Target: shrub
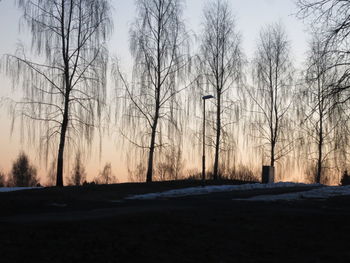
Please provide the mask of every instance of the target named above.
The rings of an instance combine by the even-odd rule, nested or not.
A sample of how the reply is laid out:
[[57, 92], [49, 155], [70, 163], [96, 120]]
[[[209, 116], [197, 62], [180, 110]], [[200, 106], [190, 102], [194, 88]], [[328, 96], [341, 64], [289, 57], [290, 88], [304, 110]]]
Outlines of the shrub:
[[190, 181], [193, 180], [201, 180], [202, 178], [202, 173], [197, 169], [187, 169], [189, 170], [185, 171], [185, 179]]
[[131, 182], [144, 182], [146, 179], [146, 168], [144, 164], [145, 163], [141, 161], [136, 167], [134, 170], [128, 169], [128, 174], [130, 183]]
[[96, 185], [96, 182], [94, 181], [90, 182], [84, 181], [83, 186], [92, 186]]
[[82, 162], [81, 158], [81, 154], [79, 151], [76, 155], [74, 165], [70, 178], [68, 178], [69, 184], [72, 185], [78, 186], [83, 184], [86, 180], [86, 175], [85, 168]]
[[342, 177], [341, 181], [341, 185], [350, 185], [350, 177], [347, 170], [345, 170]]
[[29, 187], [27, 186], [33, 187], [37, 185], [39, 183], [37, 177], [37, 171], [35, 167], [30, 164], [28, 156], [23, 152], [21, 152], [18, 157], [14, 162], [11, 171], [9, 180], [10, 180], [9, 184], [13, 186], [22, 187]]
[[0, 187], [4, 187], [6, 183], [6, 179], [5, 175], [1, 170], [0, 173]]
[[97, 178], [94, 180], [96, 184], [112, 184], [117, 182], [117, 178], [113, 175], [112, 170], [112, 168], [111, 163], [106, 163], [103, 169], [99, 174]]
[[241, 164], [240, 163], [236, 169], [236, 167], [233, 169], [229, 171], [228, 175], [225, 179], [235, 180], [249, 182], [255, 182], [259, 181], [259, 180], [251, 168], [245, 165]]
[[50, 186], [54, 186], [56, 183], [56, 177], [57, 173], [56, 175], [57, 163], [55, 159], [51, 162], [48, 172], [47, 177], [47, 185]]

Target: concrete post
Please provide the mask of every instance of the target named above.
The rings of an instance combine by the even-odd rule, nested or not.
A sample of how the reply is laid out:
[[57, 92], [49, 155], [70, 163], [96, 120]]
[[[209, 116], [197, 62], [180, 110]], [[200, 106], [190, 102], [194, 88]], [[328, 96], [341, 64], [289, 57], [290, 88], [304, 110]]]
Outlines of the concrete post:
[[269, 183], [274, 183], [274, 177], [275, 171], [275, 167], [269, 166], [263, 166], [262, 171], [262, 183], [266, 184]]

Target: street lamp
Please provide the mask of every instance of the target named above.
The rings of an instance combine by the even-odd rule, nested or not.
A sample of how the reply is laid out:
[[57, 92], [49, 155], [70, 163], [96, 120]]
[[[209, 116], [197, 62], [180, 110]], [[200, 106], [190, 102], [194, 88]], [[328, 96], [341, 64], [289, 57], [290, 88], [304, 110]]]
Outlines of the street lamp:
[[205, 110], [206, 100], [214, 98], [212, 95], [207, 95], [202, 97], [203, 101], [203, 147], [202, 164], [202, 181], [204, 184], [205, 180], [205, 147], [205, 125], [206, 117]]

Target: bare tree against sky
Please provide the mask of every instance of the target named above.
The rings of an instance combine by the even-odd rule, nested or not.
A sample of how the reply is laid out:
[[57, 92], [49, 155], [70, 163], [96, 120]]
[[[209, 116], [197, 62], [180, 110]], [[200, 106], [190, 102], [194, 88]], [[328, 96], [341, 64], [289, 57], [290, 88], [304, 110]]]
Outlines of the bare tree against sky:
[[325, 46], [324, 51], [328, 56], [333, 55], [333, 64], [329, 66], [326, 70], [330, 70], [335, 67], [339, 73], [339, 77], [332, 85], [331, 94], [337, 94], [340, 103], [347, 102], [350, 98], [350, 16], [350, 2], [342, 0], [296, 0], [297, 4], [299, 8], [298, 17], [304, 19], [308, 19], [312, 26], [317, 28], [321, 33], [323, 41]]
[[179, 147], [174, 146], [166, 147], [166, 151], [162, 151], [163, 159], [157, 163], [156, 169], [155, 178], [160, 181], [164, 181], [177, 180], [181, 178], [182, 176], [182, 171], [184, 167], [184, 162], [182, 158], [182, 149]]
[[57, 172], [57, 164], [56, 159], [55, 159], [51, 161], [49, 167], [48, 166], [47, 177], [47, 184], [45, 185], [51, 186], [55, 186], [56, 182]]
[[[130, 31], [130, 49], [134, 59], [133, 76], [131, 85], [127, 82], [125, 77], [118, 70], [117, 74], [126, 91], [129, 103], [125, 108], [126, 111], [127, 121], [132, 134], [136, 129], [142, 133], [129, 139], [132, 143], [148, 151], [148, 155], [146, 181], [150, 183], [153, 179], [154, 165], [154, 156], [156, 148], [163, 146], [160, 130], [162, 121], [176, 129], [176, 121], [175, 112], [178, 107], [177, 94], [184, 89], [180, 77], [184, 77], [188, 63], [188, 39], [182, 17], [183, 7], [183, 0], [136, 0], [137, 16]], [[145, 146], [145, 140], [149, 140], [148, 146]]]
[[50, 150], [57, 149], [57, 186], [63, 186], [63, 175], [64, 153], [66, 142], [73, 144], [78, 142], [72, 139], [77, 138], [80, 143], [83, 139], [88, 143], [92, 142], [94, 128], [99, 125], [99, 122], [106, 97], [106, 78], [107, 52], [105, 41], [111, 32], [112, 26], [110, 12], [111, 8], [109, 0], [16, 0], [17, 5], [23, 12], [23, 20], [31, 34], [32, 44], [32, 52], [30, 57], [25, 51], [24, 47], [19, 46], [15, 55], [7, 55], [5, 68], [7, 72], [13, 79], [14, 86], [22, 87], [24, 98], [14, 106], [14, 114], [20, 114], [21, 118], [28, 127], [40, 131], [35, 135], [40, 136], [41, 144], [45, 149], [44, 156], [48, 156]]
[[304, 77], [305, 85], [302, 85], [301, 96], [298, 105], [302, 120], [302, 129], [306, 132], [305, 143], [308, 149], [306, 151], [307, 159], [312, 158], [312, 165], [315, 165], [315, 182], [320, 183], [326, 173], [327, 168], [327, 164], [336, 149], [336, 138], [335, 133], [341, 124], [342, 118], [338, 111], [333, 108], [333, 99], [328, 95], [332, 84], [337, 77], [337, 73], [334, 69], [331, 71], [326, 70], [331, 66], [332, 58], [324, 54], [324, 48], [323, 43], [318, 33], [314, 33], [313, 39], [311, 41], [306, 63], [307, 67]]
[[201, 40], [199, 57], [200, 61], [200, 67], [199, 71], [204, 82], [208, 83], [209, 89], [205, 91], [204, 88], [208, 85], [199, 85], [203, 92], [213, 93], [215, 100], [216, 115], [215, 126], [215, 141], [214, 139], [215, 153], [213, 171], [213, 175], [214, 179], [218, 179], [219, 173], [219, 166], [220, 152], [222, 144], [223, 129], [228, 125], [233, 124], [225, 122], [225, 117], [233, 115], [233, 103], [236, 89], [240, 79], [242, 67], [242, 58], [240, 34], [236, 30], [236, 26], [232, 11], [227, 1], [213, 0], [206, 5], [204, 9], [204, 19]]
[[31, 164], [27, 155], [23, 152], [21, 152], [13, 163], [11, 171], [9, 175], [9, 179], [8, 183], [12, 186], [21, 187], [26, 187], [30, 186], [31, 187], [36, 186], [40, 182], [37, 178], [37, 169]]
[[80, 151], [79, 150], [76, 154], [75, 159], [73, 166], [73, 171], [72, 169], [70, 177], [68, 177], [68, 181], [70, 185], [79, 186], [84, 184], [85, 181], [86, 183], [86, 179], [87, 173], [86, 175], [85, 167], [82, 160], [82, 155]]
[[6, 183], [6, 177], [5, 173], [3, 173], [0, 169], [0, 187], [5, 187]]
[[328, 95], [333, 101], [333, 109], [341, 118], [341, 123], [335, 131], [333, 140], [337, 149], [334, 153], [333, 166], [338, 166], [338, 169], [347, 169], [349, 156], [349, 136], [350, 132], [348, 127], [350, 95], [350, 44], [350, 2], [339, 0], [298, 0], [297, 3], [299, 7], [298, 17], [305, 20], [310, 23], [310, 27], [314, 31], [315, 29], [319, 31], [323, 47], [323, 55], [328, 62], [322, 73], [327, 75], [332, 76], [333, 72], [337, 72], [336, 79], [333, 75], [332, 79], [332, 83], [328, 84], [329, 88]]
[[292, 130], [288, 130], [288, 126], [290, 122], [288, 115], [292, 102], [292, 77], [293, 71], [290, 57], [290, 45], [283, 27], [279, 24], [271, 24], [261, 30], [257, 45], [257, 48], [253, 62], [253, 74], [254, 86], [248, 90], [252, 103], [253, 129], [258, 132], [258, 137], [262, 142], [265, 156], [268, 156], [270, 166], [275, 166], [275, 163], [289, 152], [292, 142], [288, 139], [292, 137]]
[[115, 175], [112, 172], [112, 168], [111, 163], [106, 163], [103, 168], [103, 169], [99, 174], [97, 178], [95, 178], [94, 182], [98, 184], [110, 184], [117, 183], [117, 179]]

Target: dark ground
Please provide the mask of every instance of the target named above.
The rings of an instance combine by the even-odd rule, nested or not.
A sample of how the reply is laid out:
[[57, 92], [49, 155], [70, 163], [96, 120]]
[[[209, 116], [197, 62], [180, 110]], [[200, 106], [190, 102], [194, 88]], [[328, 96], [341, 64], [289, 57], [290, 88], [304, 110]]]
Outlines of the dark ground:
[[140, 201], [117, 201], [130, 194], [145, 193], [198, 185], [196, 182], [169, 182], [149, 184], [128, 184], [104, 186], [73, 187], [61, 189], [54, 188], [6, 193], [0, 193], [0, 262], [230, 262], [350, 262], [350, 197], [339, 197], [326, 200], [317, 200], [266, 202], [233, 201], [232, 198], [241, 198], [263, 194], [273, 194], [301, 190], [300, 188], [288, 189], [260, 190], [214, 194], [166, 200]]

